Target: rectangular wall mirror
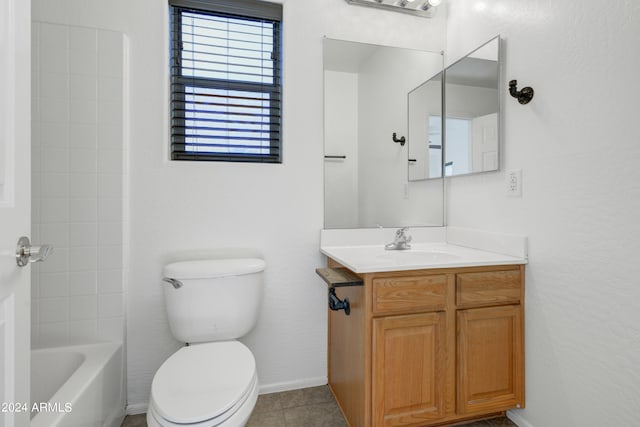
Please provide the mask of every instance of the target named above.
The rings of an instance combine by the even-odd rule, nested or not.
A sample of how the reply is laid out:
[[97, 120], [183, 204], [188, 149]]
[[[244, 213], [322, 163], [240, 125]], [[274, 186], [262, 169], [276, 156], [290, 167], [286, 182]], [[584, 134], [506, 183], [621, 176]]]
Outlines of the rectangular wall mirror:
[[461, 175], [498, 170], [499, 166], [500, 129], [499, 122], [500, 111], [499, 92], [499, 51], [500, 39], [496, 37], [445, 69], [445, 152], [444, 170], [445, 176]]
[[408, 93], [408, 143], [409, 147], [408, 174], [410, 182], [449, 176], [462, 175], [499, 170], [500, 130], [500, 103], [499, 99], [500, 63], [500, 38], [496, 37], [432, 77]]
[[407, 94], [430, 77], [442, 71], [443, 59], [441, 53], [369, 44], [324, 38], [324, 154], [325, 228], [351, 228], [417, 226], [443, 226], [443, 180], [408, 181], [407, 169], [410, 146], [392, 141], [392, 134], [396, 132], [398, 138], [407, 136], [407, 119], [408, 115]]
[[413, 90], [408, 93], [409, 128], [408, 137], [409, 146], [408, 173], [409, 181], [418, 181], [433, 178], [440, 178], [442, 174], [443, 137], [442, 132], [442, 89], [443, 73], [442, 71]]

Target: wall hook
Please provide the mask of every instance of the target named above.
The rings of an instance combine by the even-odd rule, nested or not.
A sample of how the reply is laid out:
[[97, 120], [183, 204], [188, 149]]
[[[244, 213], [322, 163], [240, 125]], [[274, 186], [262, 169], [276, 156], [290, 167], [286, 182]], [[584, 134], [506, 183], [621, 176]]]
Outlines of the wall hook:
[[394, 132], [392, 135], [392, 138], [395, 143], [400, 143], [401, 146], [404, 146], [406, 141], [405, 137], [403, 136], [398, 139], [397, 136], [398, 135]]
[[513, 98], [517, 98], [518, 102], [523, 105], [529, 103], [532, 99], [534, 95], [534, 90], [530, 87], [525, 87], [519, 91], [517, 89], [517, 80], [511, 80], [509, 83], [509, 92]]

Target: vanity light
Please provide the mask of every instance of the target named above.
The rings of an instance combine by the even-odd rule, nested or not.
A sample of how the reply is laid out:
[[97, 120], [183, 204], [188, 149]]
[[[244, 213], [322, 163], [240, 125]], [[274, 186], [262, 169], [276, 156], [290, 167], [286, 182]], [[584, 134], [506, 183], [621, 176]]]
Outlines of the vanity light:
[[418, 1], [414, 0], [346, 0], [349, 4], [375, 7], [389, 10], [402, 12], [425, 17], [432, 17], [437, 6], [441, 4], [442, 0], [422, 0]]

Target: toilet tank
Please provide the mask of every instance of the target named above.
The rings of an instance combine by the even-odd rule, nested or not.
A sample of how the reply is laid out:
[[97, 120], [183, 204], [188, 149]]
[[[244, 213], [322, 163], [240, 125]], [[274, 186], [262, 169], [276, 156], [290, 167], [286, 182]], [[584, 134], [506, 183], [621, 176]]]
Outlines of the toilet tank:
[[[263, 290], [263, 272], [266, 266], [265, 260], [258, 258], [236, 258], [232, 259], [215, 259], [184, 261], [167, 264], [163, 271], [165, 279], [163, 283], [166, 309], [171, 330], [174, 337], [180, 341], [191, 343], [218, 341], [234, 339], [244, 336], [255, 326], [261, 306]], [[177, 287], [166, 281], [168, 279], [178, 280]]]

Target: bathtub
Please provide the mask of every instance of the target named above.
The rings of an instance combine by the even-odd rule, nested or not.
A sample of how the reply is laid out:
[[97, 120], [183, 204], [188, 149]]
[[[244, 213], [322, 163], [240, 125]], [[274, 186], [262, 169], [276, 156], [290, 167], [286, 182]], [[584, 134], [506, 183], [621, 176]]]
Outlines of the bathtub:
[[100, 427], [119, 427], [125, 415], [125, 408], [123, 386], [123, 356], [121, 343], [101, 343], [31, 350], [31, 427], [61, 427], [65, 426]]

